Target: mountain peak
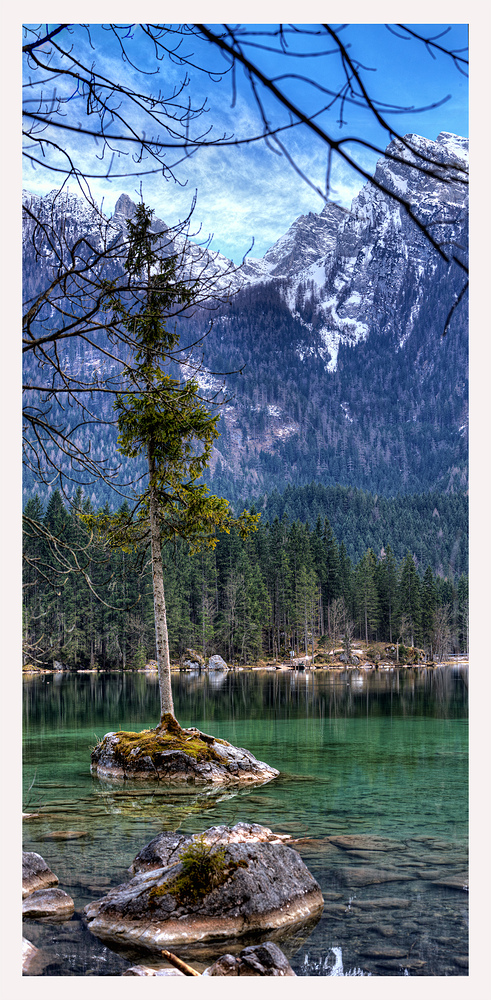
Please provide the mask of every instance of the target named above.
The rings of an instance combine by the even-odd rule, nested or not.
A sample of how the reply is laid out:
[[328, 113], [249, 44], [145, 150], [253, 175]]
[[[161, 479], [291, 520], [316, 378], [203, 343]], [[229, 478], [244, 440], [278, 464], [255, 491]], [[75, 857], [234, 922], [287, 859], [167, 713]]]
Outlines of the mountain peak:
[[117, 201], [115, 207], [114, 214], [123, 216], [126, 219], [131, 219], [135, 213], [136, 209], [136, 205], [128, 195], [122, 192]]

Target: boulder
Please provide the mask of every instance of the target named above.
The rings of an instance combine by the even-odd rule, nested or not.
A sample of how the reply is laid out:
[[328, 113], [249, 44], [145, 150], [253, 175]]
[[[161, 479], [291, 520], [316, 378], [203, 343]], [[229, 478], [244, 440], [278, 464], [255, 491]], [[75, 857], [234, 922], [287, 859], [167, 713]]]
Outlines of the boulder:
[[65, 920], [70, 918], [74, 912], [74, 901], [67, 893], [58, 888], [49, 888], [35, 891], [31, 893], [23, 900], [22, 909], [23, 918], [37, 919], [42, 918], [50, 918], [56, 920]]
[[[205, 832], [200, 843], [198, 838], [190, 838], [185, 848], [169, 845], [169, 864], [153, 869], [140, 870], [131, 880], [109, 891], [107, 895], [85, 907], [84, 915], [91, 932], [105, 942], [121, 946], [160, 950], [171, 945], [184, 945], [238, 938], [258, 932], [268, 936], [272, 930], [287, 933], [291, 926], [320, 918], [323, 908], [323, 897], [319, 886], [296, 851], [283, 843], [270, 840], [251, 839], [247, 832], [224, 827], [209, 848], [214, 828]], [[212, 873], [204, 879], [201, 868], [190, 868], [191, 847], [198, 854], [210, 856], [213, 866]], [[133, 871], [159, 854], [166, 859], [163, 845], [157, 848], [148, 846], [133, 862]]]
[[208, 663], [208, 669], [213, 671], [216, 670], [228, 670], [227, 664], [221, 656], [217, 654], [210, 656]]
[[23, 898], [35, 891], [57, 885], [59, 881], [57, 877], [51, 870], [42, 856], [35, 852], [23, 852], [22, 859], [22, 892]]
[[238, 955], [226, 954], [222, 956], [210, 967], [203, 972], [203, 976], [292, 976], [296, 975], [282, 951], [274, 942], [267, 941], [262, 944], [244, 948]]
[[259, 760], [248, 750], [235, 747], [228, 742], [203, 733], [194, 728], [182, 729], [172, 717], [166, 717], [166, 722], [155, 729], [138, 732], [115, 732], [106, 734], [93, 750], [91, 756], [91, 770], [101, 777], [152, 780], [180, 784], [230, 784], [263, 783], [279, 775], [278, 770]]

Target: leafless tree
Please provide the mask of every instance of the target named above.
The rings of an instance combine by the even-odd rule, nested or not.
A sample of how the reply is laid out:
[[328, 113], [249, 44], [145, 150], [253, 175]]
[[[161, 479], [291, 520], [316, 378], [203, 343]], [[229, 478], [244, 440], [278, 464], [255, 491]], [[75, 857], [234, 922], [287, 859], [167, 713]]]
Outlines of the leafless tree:
[[451, 647], [452, 628], [451, 625], [451, 609], [449, 604], [436, 608], [433, 615], [433, 622], [432, 641], [436, 659], [440, 661], [444, 660], [449, 654]]

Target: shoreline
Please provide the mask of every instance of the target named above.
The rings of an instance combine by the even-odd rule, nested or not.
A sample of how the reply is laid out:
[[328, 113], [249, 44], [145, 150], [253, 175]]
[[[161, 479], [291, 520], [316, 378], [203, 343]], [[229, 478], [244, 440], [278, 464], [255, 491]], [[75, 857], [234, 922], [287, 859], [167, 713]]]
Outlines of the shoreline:
[[[314, 673], [319, 671], [340, 673], [348, 671], [353, 672], [361, 671], [365, 673], [378, 672], [392, 672], [396, 670], [434, 670], [444, 667], [469, 667], [469, 657], [456, 657], [438, 662], [434, 662], [414, 664], [396, 664], [389, 662], [348, 664], [339, 663], [325, 664], [318, 664], [313, 667], [303, 664], [277, 663], [270, 663], [258, 666], [254, 664], [229, 667], [219, 673], [234, 673], [246, 671], [263, 672], [288, 671], [302, 673]], [[64, 668], [40, 668], [29, 665], [22, 667], [22, 677], [28, 677], [46, 675], [57, 675], [88, 674], [92, 675], [109, 674], [133, 674], [138, 673], [153, 677], [157, 675], [157, 668], [82, 668], [78, 669]], [[197, 674], [198, 671], [178, 665], [171, 665], [171, 673]], [[217, 671], [204, 667], [198, 672], [203, 674], [216, 675]]]

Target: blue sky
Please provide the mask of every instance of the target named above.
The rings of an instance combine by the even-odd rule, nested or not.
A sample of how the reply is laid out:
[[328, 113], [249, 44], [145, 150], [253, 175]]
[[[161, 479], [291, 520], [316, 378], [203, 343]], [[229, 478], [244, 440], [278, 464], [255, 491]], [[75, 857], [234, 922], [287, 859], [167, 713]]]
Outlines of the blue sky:
[[[262, 142], [241, 147], [202, 149], [177, 168], [178, 185], [157, 174], [142, 178], [144, 200], [170, 225], [187, 214], [194, 191], [198, 191], [194, 220], [202, 226], [203, 237], [214, 234], [213, 247], [238, 262], [254, 240], [252, 255], [259, 258], [299, 215], [322, 210], [323, 199], [297, 175], [284, 156], [279, 156]], [[467, 79], [455, 69], [451, 60], [442, 54], [434, 58], [420, 42], [395, 37], [383, 24], [355, 24], [344, 29], [341, 36], [361, 65], [360, 73], [371, 94], [385, 102], [418, 109], [449, 97], [441, 106], [426, 111], [386, 112], [391, 125], [402, 134], [412, 132], [434, 139], [441, 130], [468, 135], [468, 104]], [[242, 70], [237, 72], [235, 106], [229, 77], [212, 83], [202, 73], [187, 69], [191, 80], [187, 89], [195, 103], [207, 99], [206, 121], [217, 135], [227, 133], [240, 138], [254, 133], [259, 126], [258, 115]], [[340, 79], [335, 56], [307, 57], [297, 66], [295, 60], [250, 49], [265, 71], [276, 75], [292, 72], [310, 77], [317, 83], [332, 86]], [[302, 126], [283, 134], [289, 153], [314, 184], [323, 187], [326, 168], [326, 146]], [[318, 120], [333, 138], [358, 136], [385, 149], [388, 139], [367, 111], [354, 107], [346, 107], [344, 126], [338, 124], [339, 110], [325, 112]], [[101, 73], [148, 87], [149, 79], [123, 63], [112, 37], [98, 25], [91, 25], [92, 54]], [[123, 190], [137, 201], [140, 182], [135, 176], [111, 180], [91, 180], [91, 191], [109, 214]], [[364, 181], [336, 157], [333, 162], [331, 198], [348, 207]], [[316, 113], [326, 100], [318, 89], [297, 79], [281, 82], [292, 101], [309, 114]], [[59, 175], [26, 167], [23, 182], [26, 188], [43, 194], [59, 185]], [[190, 38], [185, 41], [185, 51], [219, 69], [221, 57], [206, 43]], [[183, 80], [184, 70], [167, 58], [161, 65], [156, 85], [169, 89]], [[149, 44], [138, 31], [129, 31], [131, 50], [136, 65], [148, 66]], [[97, 171], [94, 142], [77, 139], [76, 156], [89, 173]], [[456, 24], [439, 42], [457, 50], [467, 45], [467, 28]], [[361, 167], [373, 173], [378, 156], [354, 143], [348, 148], [356, 154]], [[265, 104], [275, 121], [287, 121], [286, 113], [269, 96]], [[407, 25], [424, 35], [440, 33], [447, 25]], [[86, 36], [78, 29], [78, 43], [85, 55], [90, 52]], [[320, 41], [314, 36], [304, 42], [308, 52], [320, 48]], [[75, 116], [81, 114], [75, 98], [70, 108]], [[333, 44], [322, 40], [323, 49]]]

